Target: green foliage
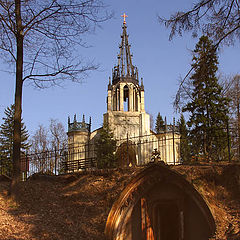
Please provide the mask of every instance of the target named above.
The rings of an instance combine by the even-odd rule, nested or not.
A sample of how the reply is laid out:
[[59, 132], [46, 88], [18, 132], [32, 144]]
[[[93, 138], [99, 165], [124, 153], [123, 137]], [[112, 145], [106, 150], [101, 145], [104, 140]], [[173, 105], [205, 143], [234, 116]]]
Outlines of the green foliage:
[[201, 156], [207, 160], [221, 160], [225, 157], [225, 153], [227, 145], [227, 138], [226, 127], [228, 110], [227, 107], [229, 101], [223, 94], [222, 89], [218, 82], [216, 75], [218, 68], [218, 62], [215, 48], [210, 40], [206, 36], [202, 36], [197, 44], [193, 54], [193, 63], [192, 65], [194, 72], [190, 78], [190, 83], [192, 84], [193, 88], [190, 99], [183, 109], [183, 112], [189, 112], [190, 115], [188, 123], [190, 130], [190, 136], [192, 147], [192, 154], [196, 156]]
[[188, 130], [186, 124], [185, 118], [184, 117], [182, 113], [181, 116], [177, 124], [179, 130], [180, 136], [180, 158], [183, 163], [187, 163], [190, 162], [191, 158], [190, 149], [190, 145], [189, 141]]
[[108, 125], [109, 124], [104, 123], [102, 128], [100, 130], [99, 135], [100, 135], [98, 140], [97, 140], [95, 145], [96, 147], [97, 160], [97, 164], [98, 168], [111, 168], [116, 167], [116, 159], [115, 155], [116, 147], [116, 140], [114, 140], [113, 135]]
[[155, 130], [158, 135], [159, 133], [165, 130], [165, 124], [163, 119], [161, 115], [160, 114], [159, 112], [156, 119]]
[[[6, 108], [4, 112], [5, 116], [5, 117], [2, 118], [3, 122], [0, 127], [0, 164], [2, 168], [8, 174], [12, 172], [12, 165], [13, 145], [13, 141], [14, 111], [14, 105], [10, 105], [12, 106]], [[21, 152], [22, 152], [29, 149], [30, 145], [28, 142], [29, 135], [25, 125], [22, 120], [21, 125]]]

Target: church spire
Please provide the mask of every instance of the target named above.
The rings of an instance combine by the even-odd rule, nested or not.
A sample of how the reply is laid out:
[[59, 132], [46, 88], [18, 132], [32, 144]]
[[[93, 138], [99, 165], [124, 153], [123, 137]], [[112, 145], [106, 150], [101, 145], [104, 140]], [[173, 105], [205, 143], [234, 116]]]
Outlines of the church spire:
[[126, 30], [127, 28], [126, 23], [126, 19], [127, 15], [124, 13], [125, 14], [121, 16], [124, 17], [124, 20], [122, 28], [123, 30], [121, 37], [121, 44], [119, 47], [120, 51], [118, 55], [118, 65], [114, 67], [113, 74], [113, 83], [115, 83], [119, 81], [136, 81], [138, 84], [138, 74], [137, 67], [135, 67], [132, 63], [132, 56], [130, 50], [130, 45], [128, 41], [128, 35]]

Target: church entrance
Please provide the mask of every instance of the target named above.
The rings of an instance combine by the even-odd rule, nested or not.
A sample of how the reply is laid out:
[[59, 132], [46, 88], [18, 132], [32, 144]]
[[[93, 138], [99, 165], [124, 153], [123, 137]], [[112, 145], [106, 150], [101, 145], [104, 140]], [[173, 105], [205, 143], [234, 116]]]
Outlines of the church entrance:
[[118, 164], [120, 167], [124, 167], [135, 166], [136, 164], [136, 153], [135, 148], [136, 148], [135, 144], [130, 141], [125, 141], [127, 142], [123, 142], [118, 148], [116, 154]]

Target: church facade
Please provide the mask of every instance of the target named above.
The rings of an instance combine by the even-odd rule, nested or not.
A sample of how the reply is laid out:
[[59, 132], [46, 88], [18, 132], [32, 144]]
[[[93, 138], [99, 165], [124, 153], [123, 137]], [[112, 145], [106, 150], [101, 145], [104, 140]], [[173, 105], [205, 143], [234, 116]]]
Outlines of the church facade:
[[[134, 159], [125, 158], [121, 160], [121, 166], [136, 165], [143, 165], [153, 160], [154, 155], [168, 164], [180, 164], [180, 158], [179, 152], [180, 148], [180, 135], [176, 132], [172, 131], [174, 127], [169, 126], [165, 123], [165, 130], [158, 134], [150, 129], [150, 115], [145, 110], [145, 104], [143, 79], [139, 80], [138, 71], [137, 67], [133, 65], [128, 38], [126, 22], [124, 21], [122, 28], [123, 31], [121, 37], [120, 51], [118, 55], [118, 62], [112, 71], [112, 78], [109, 78], [107, 97], [107, 111], [103, 116], [103, 120], [110, 128], [118, 144], [117, 151], [120, 151], [121, 147], [131, 148], [131, 152], [135, 155]], [[77, 121], [76, 114], [72, 122], [68, 118], [68, 145], [71, 152], [69, 160], [92, 159], [96, 157], [94, 153], [94, 144], [99, 135], [100, 128], [91, 132], [91, 118], [87, 124], [84, 117], [81, 122]]]

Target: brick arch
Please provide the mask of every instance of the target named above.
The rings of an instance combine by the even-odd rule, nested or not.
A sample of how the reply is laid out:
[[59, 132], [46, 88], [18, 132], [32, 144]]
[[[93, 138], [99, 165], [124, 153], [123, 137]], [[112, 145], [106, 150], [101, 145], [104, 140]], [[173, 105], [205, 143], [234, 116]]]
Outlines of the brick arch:
[[[150, 224], [154, 225], [158, 218], [153, 216], [158, 212], [163, 212], [163, 206], [171, 213], [169, 214], [177, 215], [179, 219], [178, 239], [190, 240], [207, 239], [214, 235], [216, 227], [214, 219], [207, 205], [202, 197], [192, 185], [179, 174], [163, 165], [153, 164], [152, 165], [144, 169], [133, 178], [125, 188], [120, 196], [115, 202], [112, 207], [108, 217], [105, 229], [105, 233], [108, 240], [132, 240], [143, 239], [152, 240], [157, 239], [157, 230]], [[173, 231], [171, 227], [169, 227], [169, 232]], [[175, 207], [176, 211], [173, 210]], [[165, 239], [164, 237], [160, 239]]]

